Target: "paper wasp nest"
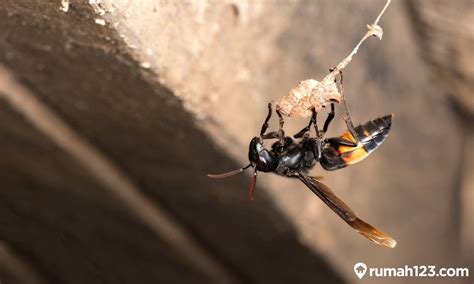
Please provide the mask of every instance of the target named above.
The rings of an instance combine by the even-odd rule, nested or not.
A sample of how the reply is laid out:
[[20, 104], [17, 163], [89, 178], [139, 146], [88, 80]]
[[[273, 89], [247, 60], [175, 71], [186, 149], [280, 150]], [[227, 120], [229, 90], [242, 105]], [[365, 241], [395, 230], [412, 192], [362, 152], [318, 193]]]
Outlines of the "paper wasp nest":
[[317, 113], [326, 105], [332, 102], [340, 103], [342, 96], [339, 92], [333, 76], [328, 76], [320, 82], [314, 79], [310, 79], [302, 81], [294, 88], [290, 90], [289, 94], [276, 103], [276, 107], [281, 113], [283, 115], [291, 117], [311, 117], [313, 107]]

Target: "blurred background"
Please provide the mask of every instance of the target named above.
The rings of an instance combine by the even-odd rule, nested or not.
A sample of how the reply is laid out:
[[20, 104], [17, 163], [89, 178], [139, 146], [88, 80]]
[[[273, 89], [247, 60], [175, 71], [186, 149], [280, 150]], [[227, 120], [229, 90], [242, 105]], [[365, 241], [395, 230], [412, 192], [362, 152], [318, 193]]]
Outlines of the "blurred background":
[[[260, 174], [253, 202], [246, 200], [250, 172], [222, 180], [209, 180], [205, 174], [225, 172], [247, 164], [248, 141], [258, 133], [267, 111], [266, 104], [283, 96], [302, 79], [321, 79], [351, 51], [381, 10], [386, 1], [232, 0], [145, 0], [72, 1], [1, 0], [0, 9], [0, 283], [408, 283], [472, 283], [474, 270], [474, 111], [474, 1], [393, 1], [379, 23], [385, 31], [382, 42], [375, 38], [367, 40], [344, 72], [344, 86], [352, 116], [356, 124], [390, 113], [396, 114], [388, 140], [362, 163], [334, 172], [326, 172], [316, 165], [312, 174], [324, 176], [324, 182], [363, 219], [393, 236], [399, 243], [395, 249], [380, 248], [357, 234], [299, 182], [268, 174]], [[470, 277], [434, 278], [357, 278], [352, 269], [358, 261], [370, 267], [400, 267], [416, 265], [470, 268]], [[307, 120], [290, 119], [286, 126], [288, 133], [301, 129]], [[339, 135], [345, 128], [340, 118], [332, 124], [329, 136]]]

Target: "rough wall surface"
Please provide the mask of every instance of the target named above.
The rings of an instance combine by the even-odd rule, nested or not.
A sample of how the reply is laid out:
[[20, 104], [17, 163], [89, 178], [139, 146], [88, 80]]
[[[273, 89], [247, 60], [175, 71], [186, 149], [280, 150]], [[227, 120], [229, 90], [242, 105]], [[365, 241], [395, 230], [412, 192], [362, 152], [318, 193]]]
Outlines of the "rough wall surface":
[[424, 58], [431, 68], [431, 75], [441, 88], [445, 89], [459, 119], [459, 123], [464, 131], [464, 150], [463, 168], [459, 188], [460, 192], [459, 205], [462, 209], [460, 210], [459, 235], [460, 244], [463, 255], [469, 263], [474, 263], [474, 187], [473, 174], [474, 170], [472, 146], [474, 142], [474, 68], [472, 63], [474, 59], [473, 49], [474, 45], [474, 2], [468, 1], [457, 1], [456, 5], [451, 5], [447, 2], [441, 1], [420, 1], [416, 3], [408, 1], [407, 5], [418, 36], [418, 42]]
[[[219, 186], [206, 178], [204, 169], [237, 167], [232, 161], [216, 149], [212, 142], [195, 124], [171, 91], [153, 80], [151, 75], [140, 71], [139, 64], [133, 61], [115, 30], [95, 24], [95, 13], [86, 5], [77, 3], [65, 14], [50, 2], [9, 2], [0, 8], [2, 37], [2, 60], [48, 108], [130, 176], [146, 196], [157, 206], [164, 207], [185, 230], [186, 234], [214, 259], [232, 282], [242, 283], [271, 281], [277, 283], [286, 283], [291, 280], [302, 283], [307, 279], [327, 279], [331, 282], [342, 283], [341, 279], [323, 259], [298, 241], [293, 224], [263, 195], [257, 204], [250, 204], [241, 193], [247, 182], [226, 181]], [[113, 195], [113, 188], [102, 193], [101, 184], [96, 184], [97, 173], [87, 174], [90, 169], [74, 163], [62, 148], [42, 139], [12, 108], [4, 103], [3, 121], [2, 189], [3, 215], [2, 238], [16, 255], [31, 266], [47, 283], [69, 282], [142, 283], [223, 282], [219, 275], [207, 275], [198, 269], [199, 256], [190, 254], [184, 256], [171, 246], [160, 243], [161, 236], [151, 233], [144, 219], [134, 219], [125, 201]], [[299, 269], [281, 269], [291, 263]], [[42, 142], [46, 150], [34, 148]]]
[[[172, 215], [234, 281], [248, 283], [305, 283], [323, 278], [328, 283], [356, 280], [352, 270], [354, 262], [363, 261], [372, 266], [399, 266], [418, 264], [461, 265], [461, 248], [454, 242], [459, 236], [459, 182], [463, 149], [463, 131], [446, 96], [446, 88], [431, 80], [429, 68], [420, 57], [420, 51], [408, 7], [395, 0], [380, 23], [385, 31], [383, 40], [370, 39], [345, 71], [345, 87], [354, 121], [361, 122], [391, 112], [396, 113], [393, 128], [388, 141], [363, 163], [334, 173], [315, 172], [326, 176], [325, 182], [366, 220], [392, 234], [399, 244], [395, 250], [386, 250], [371, 244], [354, 233], [301, 184], [270, 175], [260, 176], [255, 203], [246, 202], [247, 176], [241, 176], [219, 181], [209, 181], [204, 174], [233, 169], [246, 162], [247, 142], [258, 132], [266, 111], [266, 103], [282, 96], [300, 80], [311, 78], [320, 79], [349, 52], [365, 31], [365, 25], [373, 21], [382, 5], [381, 1], [142, 1], [118, 0], [100, 7], [109, 11], [101, 16], [83, 1], [71, 1], [68, 12], [60, 11], [60, 1], [9, 1], [0, 4], [0, 60], [46, 105], [130, 177], [145, 196]], [[13, 107], [3, 103], [1, 128], [5, 153], [1, 158], [2, 198], [3, 205], [1, 237], [24, 262], [48, 282], [114, 281], [132, 282], [139, 276], [151, 283], [161, 280], [204, 282], [217, 280], [199, 269], [192, 260], [180, 257], [175, 248], [160, 243], [161, 238], [149, 232], [145, 223], [127, 210], [123, 200], [117, 199], [84, 168], [22, 120]], [[302, 127], [303, 120], [288, 122], [289, 133]], [[344, 128], [339, 120], [329, 133], [336, 136]], [[404, 279], [392, 278], [389, 283], [404, 283]], [[28, 232], [40, 234], [33, 243]], [[62, 259], [71, 254], [79, 256], [66, 262]], [[376, 279], [367, 279], [367, 283], [378, 283]], [[435, 283], [431, 278], [419, 283]], [[42, 207], [53, 208], [43, 214]], [[48, 150], [37, 150], [38, 144]]]

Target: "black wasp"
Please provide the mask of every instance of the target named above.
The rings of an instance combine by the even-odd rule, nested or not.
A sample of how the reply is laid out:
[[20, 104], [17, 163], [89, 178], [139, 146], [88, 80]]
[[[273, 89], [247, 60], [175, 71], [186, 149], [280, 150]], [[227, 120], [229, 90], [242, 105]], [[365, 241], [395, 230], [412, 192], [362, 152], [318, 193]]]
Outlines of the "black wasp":
[[[228, 177], [237, 174], [250, 167], [255, 169], [250, 183], [249, 198], [252, 200], [258, 172], [272, 172], [278, 175], [293, 178], [298, 178], [331, 209], [354, 229], [367, 238], [377, 244], [392, 248], [396, 246], [396, 241], [386, 234], [357, 217], [355, 213], [324, 184], [317, 178], [309, 176], [308, 173], [318, 161], [324, 169], [329, 171], [336, 170], [361, 161], [377, 148], [387, 138], [392, 122], [393, 114], [372, 120], [350, 129], [339, 137], [323, 139], [325, 134], [334, 116], [334, 104], [331, 104], [331, 110], [321, 132], [318, 128], [316, 119], [318, 114], [314, 111], [309, 124], [293, 136], [297, 141], [290, 137], [285, 135], [283, 129], [283, 116], [277, 111], [280, 121], [279, 131], [267, 133], [268, 125], [272, 112], [271, 102], [268, 106], [268, 114], [261, 128], [260, 136], [254, 137], [250, 142], [248, 155], [250, 163], [244, 167], [227, 173], [215, 175], [209, 173], [208, 177], [216, 179]], [[265, 148], [262, 142], [267, 139], [278, 139], [269, 149]], [[316, 132], [316, 137], [310, 137], [309, 132], [313, 125]]]

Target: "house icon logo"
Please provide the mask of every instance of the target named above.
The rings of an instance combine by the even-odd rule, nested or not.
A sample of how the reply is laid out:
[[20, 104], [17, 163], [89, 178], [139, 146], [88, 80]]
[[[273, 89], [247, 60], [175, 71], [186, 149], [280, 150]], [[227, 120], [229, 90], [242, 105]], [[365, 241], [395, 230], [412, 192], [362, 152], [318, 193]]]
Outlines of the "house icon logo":
[[357, 275], [359, 279], [362, 279], [364, 276], [367, 270], [367, 266], [366, 264], [362, 262], [359, 262], [354, 265], [354, 271], [356, 275]]

